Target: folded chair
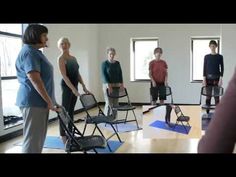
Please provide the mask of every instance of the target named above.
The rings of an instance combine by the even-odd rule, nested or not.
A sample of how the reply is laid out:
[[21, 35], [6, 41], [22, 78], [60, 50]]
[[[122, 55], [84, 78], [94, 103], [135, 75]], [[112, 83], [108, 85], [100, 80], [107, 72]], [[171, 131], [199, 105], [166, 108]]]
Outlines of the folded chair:
[[[61, 109], [59, 110], [61, 111], [57, 112], [60, 123], [61, 122], [64, 129], [66, 133], [67, 139], [68, 137], [65, 147], [65, 151], [68, 153], [74, 152], [81, 151], [85, 153], [90, 150], [92, 150], [96, 153], [97, 153], [96, 148], [106, 148], [107, 144], [105, 138], [101, 136], [95, 135], [88, 136], [84, 136], [77, 128], [71, 119], [64, 107], [60, 106], [57, 106]], [[72, 131], [70, 131], [69, 127], [72, 127]]]
[[[174, 110], [177, 117], [176, 122], [173, 128], [174, 130], [175, 128], [179, 123], [180, 122], [183, 126], [186, 132], [187, 134], [188, 132], [188, 131], [186, 127], [186, 126], [190, 126], [189, 122], [190, 118], [189, 116], [185, 116], [182, 111], [178, 105], [174, 105]], [[184, 123], [185, 121], [185, 125]]]
[[[119, 120], [124, 122], [122, 123], [131, 122], [136, 122], [137, 129], [139, 129], [139, 127], [135, 112], [133, 111], [137, 108], [131, 104], [128, 93], [126, 88], [122, 89], [119, 88], [121, 87], [113, 87], [113, 92], [111, 93], [109, 93], [108, 89], [106, 90], [107, 92], [108, 97], [116, 99], [125, 98], [127, 98], [126, 99], [125, 103], [120, 104], [116, 106], [112, 106], [111, 108], [113, 113], [117, 111], [125, 111], [126, 113], [126, 115], [124, 119], [121, 119]], [[128, 120], [128, 112], [131, 111], [132, 111], [134, 118], [133, 120]]]
[[[114, 126], [115, 125], [121, 122], [122, 121], [117, 120], [112, 116], [106, 116], [103, 112], [93, 94], [83, 94], [80, 96], [80, 100], [84, 109], [86, 112], [85, 124], [83, 132], [84, 135], [85, 133], [87, 125], [87, 124], [91, 124], [95, 125], [95, 127], [92, 133], [92, 135], [95, 133], [96, 129], [98, 130], [101, 135], [105, 138], [105, 137], [98, 125], [98, 124], [102, 123], [109, 124], [112, 128], [114, 131], [114, 132], [110, 137], [106, 138], [107, 142], [112, 136], [116, 135], [119, 141], [122, 142]], [[112, 151], [111, 150], [108, 143], [107, 144], [110, 151]], [[95, 110], [93, 109], [96, 108]], [[95, 111], [95, 115], [94, 113]]]
[[206, 104], [202, 105], [202, 104], [202, 96], [209, 97], [219, 97], [223, 95], [224, 91], [225, 90], [221, 87], [217, 86], [203, 86], [201, 89], [200, 100], [200, 104], [202, 107], [202, 109], [206, 110], [207, 115], [205, 117], [203, 114], [203, 119], [211, 119], [210, 115], [209, 117], [210, 110], [214, 110], [216, 105], [214, 104], [206, 105]]

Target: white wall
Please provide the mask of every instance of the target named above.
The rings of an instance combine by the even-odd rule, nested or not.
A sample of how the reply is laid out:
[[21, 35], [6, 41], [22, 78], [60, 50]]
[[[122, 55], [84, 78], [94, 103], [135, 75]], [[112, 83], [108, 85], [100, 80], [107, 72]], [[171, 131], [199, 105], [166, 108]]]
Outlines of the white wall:
[[[160, 46], [164, 49], [163, 58], [167, 61], [169, 68], [168, 70], [169, 74], [169, 84], [172, 88], [175, 103], [192, 104], [197, 104], [199, 103], [201, 83], [190, 83], [190, 38], [196, 36], [221, 36], [223, 46], [222, 48], [222, 52], [225, 58], [225, 64], [224, 87], [226, 87], [228, 81], [232, 74], [235, 63], [233, 59], [235, 51], [234, 47], [235, 43], [235, 35], [236, 37], [235, 25], [223, 25], [221, 32], [221, 25], [217, 24], [206, 25], [206, 24], [152, 24], [134, 24], [130, 25], [126, 24], [103, 24], [105, 25], [99, 25], [98, 31], [99, 41], [99, 58], [100, 64], [105, 57], [105, 49], [108, 45], [117, 49], [117, 58], [121, 63], [125, 85], [127, 86], [132, 102], [149, 102], [149, 82], [130, 82], [130, 38], [137, 37], [158, 37]], [[103, 98], [101, 90], [99, 93], [101, 98]]]

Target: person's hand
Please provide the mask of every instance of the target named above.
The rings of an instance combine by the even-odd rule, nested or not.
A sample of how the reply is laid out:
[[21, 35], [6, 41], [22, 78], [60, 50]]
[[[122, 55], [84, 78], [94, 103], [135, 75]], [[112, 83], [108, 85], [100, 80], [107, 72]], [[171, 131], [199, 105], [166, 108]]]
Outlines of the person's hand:
[[223, 82], [221, 78], [218, 83], [218, 86], [220, 86], [220, 88], [223, 84]]
[[206, 86], [206, 81], [207, 80], [203, 79], [202, 86]]
[[80, 93], [75, 89], [72, 90], [72, 91], [75, 96], [79, 97], [80, 95]]
[[93, 94], [88, 90], [87, 89], [84, 85], [83, 90], [86, 94]]
[[120, 89], [123, 90], [125, 89], [124, 84], [122, 82], [120, 85]]
[[154, 81], [152, 81], [152, 86], [155, 87], [156, 87], [156, 82]]
[[48, 104], [48, 108], [47, 106], [48, 109], [53, 111], [58, 112], [60, 111], [60, 107], [59, 109], [56, 105], [55, 106], [52, 102], [51, 100]]
[[113, 90], [110, 84], [108, 84], [108, 90], [109, 96], [113, 91]]

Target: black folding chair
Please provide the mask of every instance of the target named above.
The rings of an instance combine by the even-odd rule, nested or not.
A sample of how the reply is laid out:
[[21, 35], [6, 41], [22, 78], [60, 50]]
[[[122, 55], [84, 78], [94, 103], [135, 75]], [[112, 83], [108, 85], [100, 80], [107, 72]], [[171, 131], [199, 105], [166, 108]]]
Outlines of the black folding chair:
[[[174, 130], [175, 128], [179, 123], [180, 122], [183, 126], [186, 132], [187, 134], [188, 132], [188, 131], [186, 127], [186, 126], [190, 126], [189, 122], [190, 118], [189, 116], [185, 116], [182, 111], [178, 105], [174, 105], [174, 109], [177, 117], [176, 122], [173, 128]], [[186, 124], [183, 123], [185, 122]]]
[[[119, 141], [122, 142], [115, 128], [114, 129], [114, 125], [120, 123], [120, 121], [115, 119], [113, 116], [106, 116], [103, 112], [93, 94], [83, 94], [80, 96], [80, 100], [84, 109], [85, 110], [87, 115], [85, 119], [85, 124], [83, 132], [84, 135], [85, 133], [87, 125], [87, 124], [91, 124], [95, 125], [95, 127], [92, 133], [92, 136], [95, 132], [96, 130], [97, 129], [101, 135], [105, 138], [105, 137], [98, 125], [98, 124], [102, 123], [109, 124], [112, 128], [114, 132], [110, 137], [106, 138], [107, 141], [115, 135], [116, 135]], [[94, 108], [97, 108], [95, 115], [94, 115], [91, 110]], [[110, 151], [111, 151], [111, 149], [108, 143], [107, 144]]]
[[[119, 121], [123, 121], [123, 123], [130, 122], [136, 122], [137, 129], [139, 129], [139, 127], [135, 112], [133, 111], [137, 108], [131, 104], [128, 93], [126, 88], [122, 89], [119, 87], [113, 87], [113, 92], [111, 93], [109, 93], [108, 89], [106, 90], [107, 92], [108, 97], [115, 99], [125, 98], [126, 96], [126, 101], [124, 103], [117, 105], [115, 105], [110, 108], [114, 115], [114, 111], [126, 111], [126, 115], [124, 119], [120, 119]], [[128, 112], [131, 111], [133, 112], [134, 119], [132, 120], [127, 120], [128, 118]], [[118, 128], [117, 129], [118, 131]]]
[[[61, 109], [59, 110], [61, 111], [57, 112], [60, 123], [61, 121], [62, 126], [66, 133], [67, 139], [68, 137], [65, 147], [65, 151], [68, 153], [74, 152], [81, 151], [85, 153], [90, 150], [92, 150], [96, 153], [97, 153], [96, 148], [106, 148], [107, 144], [105, 138], [101, 136], [95, 135], [88, 136], [84, 136], [77, 128], [71, 119], [64, 107], [60, 106], [57, 106]], [[69, 129], [69, 127], [72, 127], [72, 129]]]
[[210, 115], [209, 117], [210, 110], [214, 110], [216, 106], [215, 104], [205, 105], [207, 104], [202, 105], [202, 96], [209, 97], [219, 97], [223, 95], [224, 91], [224, 89], [222, 87], [218, 86], [203, 86], [201, 89], [200, 100], [200, 104], [202, 108], [202, 109], [206, 110], [207, 116], [203, 115], [203, 119], [211, 119]]

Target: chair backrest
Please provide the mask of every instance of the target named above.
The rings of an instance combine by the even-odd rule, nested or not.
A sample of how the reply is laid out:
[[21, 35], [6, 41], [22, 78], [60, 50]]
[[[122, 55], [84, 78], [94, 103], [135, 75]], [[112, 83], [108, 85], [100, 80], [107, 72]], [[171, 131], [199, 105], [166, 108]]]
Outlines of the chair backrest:
[[[83, 135], [82, 134], [77, 128], [74, 124], [70, 117], [68, 113], [63, 106], [58, 107], [61, 109], [59, 110], [61, 111], [57, 112], [59, 120], [62, 124], [62, 125], [68, 136], [72, 138], [74, 134], [75, 133], [81, 136], [82, 137]], [[72, 133], [69, 129], [69, 127], [72, 127]]]
[[94, 96], [95, 95], [89, 94], [83, 94], [80, 96], [80, 100], [81, 102], [83, 107], [87, 110], [89, 110], [97, 106], [98, 105], [97, 101]]
[[174, 105], [174, 110], [176, 114], [177, 117], [184, 116], [184, 115], [181, 110], [179, 106], [178, 105]]
[[171, 87], [167, 86], [166, 87], [166, 96], [172, 95], [172, 92]]
[[122, 89], [119, 87], [113, 87], [112, 89], [112, 93], [109, 93], [108, 89], [106, 90], [107, 92], [108, 97], [113, 98], [120, 98], [128, 96], [128, 93], [126, 88]]
[[222, 96], [224, 91], [223, 87], [215, 86], [203, 86], [201, 89], [201, 95], [206, 96], [210, 96], [214, 97], [218, 96]]
[[[81, 103], [87, 114], [87, 117], [90, 118], [92, 117], [90, 116], [105, 115], [101, 108], [100, 107], [94, 95], [92, 94], [82, 94], [80, 97], [80, 99]], [[94, 111], [90, 109], [96, 108], [94, 107], [98, 108], [98, 112]]]
[[166, 96], [171, 96], [171, 104], [173, 104], [173, 98], [172, 91], [170, 86], [166, 86]]
[[213, 97], [222, 96], [224, 92], [224, 91], [223, 87], [217, 86], [203, 86], [201, 89], [200, 99], [200, 103], [198, 104], [201, 104], [202, 96], [206, 96]]

